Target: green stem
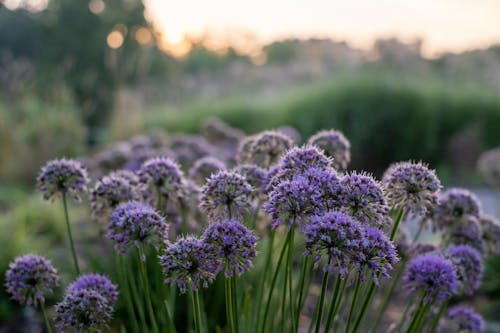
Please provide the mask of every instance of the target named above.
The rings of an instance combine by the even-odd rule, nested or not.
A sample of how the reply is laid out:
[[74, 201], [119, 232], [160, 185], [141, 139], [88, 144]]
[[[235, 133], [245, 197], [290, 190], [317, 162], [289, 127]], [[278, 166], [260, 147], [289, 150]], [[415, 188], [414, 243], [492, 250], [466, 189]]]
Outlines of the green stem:
[[197, 333], [201, 333], [202, 331], [201, 313], [200, 306], [199, 295], [198, 291], [192, 291], [192, 299], [194, 316], [195, 326], [195, 332]]
[[422, 221], [420, 221], [418, 230], [417, 231], [417, 232], [414, 237], [413, 242], [413, 243], [417, 242], [417, 241], [419, 238], [423, 229], [424, 222]]
[[304, 260], [301, 275], [299, 282], [299, 295], [295, 316], [295, 327], [298, 328], [299, 320], [304, 300], [304, 294], [306, 275], [311, 271], [309, 263], [310, 263], [310, 257], [306, 256]]
[[233, 309], [233, 319], [236, 330], [236, 332], [239, 331], [239, 319], [238, 300], [237, 295], [236, 278], [236, 274], [234, 268], [233, 270], [233, 274], [230, 279], [231, 285], [231, 290], [232, 296], [231, 294]]
[[[324, 332], [328, 332], [335, 316], [334, 311], [336, 307], [337, 309], [337, 297], [338, 299], [340, 289], [341, 281], [342, 280], [340, 274], [337, 274], [336, 282], [335, 283], [334, 292], [329, 307], [327, 319]], [[342, 294], [345, 287], [345, 282], [342, 289]], [[344, 280], [347, 280], [347, 276], [346, 279]]]
[[348, 333], [354, 313], [354, 311], [358, 295], [361, 283], [361, 273], [359, 273], [358, 276], [356, 283], [355, 289], [353, 297], [351, 304], [351, 306], [348, 317], [346, 328], [345, 332]]
[[424, 320], [430, 308], [431, 304], [432, 303], [427, 303], [423, 308], [418, 318], [417, 323], [415, 327], [412, 332], [419, 333], [417, 332], [422, 332], [422, 326], [425, 326], [425, 324]]
[[183, 204], [181, 204], [180, 213], [181, 211], [181, 231], [184, 237], [185, 236], [188, 234], [189, 227], [188, 229], [188, 212], [187, 207]]
[[153, 308], [152, 304], [148, 278], [145, 265], [142, 259], [144, 256], [144, 252], [141, 245], [138, 250], [138, 263], [140, 271], [142, 281], [143, 285], [143, 289], [145, 296], [146, 300], [146, 304], [152, 327], [154, 333], [159, 333], [158, 329]]
[[437, 315], [434, 319], [430, 329], [429, 328], [429, 333], [433, 333], [435, 332], [438, 325], [440, 319], [446, 307], [447, 307], [448, 301], [444, 301], [441, 306]]
[[47, 316], [46, 314], [44, 302], [40, 302], [40, 306], [42, 314], [46, 328], [48, 332], [48, 333], [52, 333], [51, 327]]
[[168, 304], [168, 300], [165, 300], [164, 302], [167, 319], [168, 332], [175, 333], [177, 332], [175, 326], [175, 325], [170, 314], [170, 312]]
[[401, 317], [400, 323], [399, 323], [394, 332], [396, 333], [400, 333], [405, 324], [407, 315], [411, 306], [412, 303], [413, 305], [413, 297], [410, 297], [408, 301], [404, 311]]
[[413, 332], [413, 331], [417, 325], [417, 323], [420, 317], [420, 315], [423, 309], [423, 305], [425, 294], [422, 294], [422, 296], [417, 308], [417, 309], [414, 314], [409, 326], [406, 332], [408, 333]]
[[324, 300], [328, 283], [328, 274], [329, 274], [328, 270], [325, 270], [323, 275], [321, 291], [319, 302], [318, 301], [317, 306], [318, 310], [316, 320], [315, 333], [318, 333], [320, 329], [322, 317], [323, 308]]
[[[286, 298], [287, 292], [288, 276], [287, 271], [288, 273], [288, 260], [286, 260], [285, 263], [285, 273], [283, 277], [284, 279], [284, 284], [282, 290], [281, 311], [281, 333], [285, 333], [285, 322], [286, 314], [285, 316], [286, 310]], [[288, 248], [290, 245], [289, 243]], [[288, 240], [288, 235], [287, 238]]]
[[274, 240], [275, 236], [275, 231], [272, 229], [269, 240], [269, 244], [267, 250], [265, 265], [264, 271], [259, 282], [258, 291], [259, 289], [258, 296], [258, 301], [254, 305], [256, 309], [255, 309], [257, 320], [256, 326], [254, 327], [260, 328], [260, 315], [261, 313], [260, 308], [264, 295], [264, 290], [265, 282], [269, 273], [271, 266]]
[[62, 197], [63, 204], [66, 223], [67, 227], [67, 231], [70, 242], [71, 250], [75, 268], [77, 275], [80, 275], [80, 271], [77, 257], [73, 239], [71, 229], [67, 205], [67, 197], [65, 192], [63, 192]]
[[120, 254], [116, 252], [115, 256], [117, 265], [118, 273], [119, 280], [120, 290], [124, 297], [129, 318], [129, 322], [131, 323], [132, 327], [132, 332], [139, 333], [140, 331], [134, 310], [133, 305], [132, 299], [130, 295], [129, 283], [128, 283], [123, 260]]
[[289, 235], [290, 239], [288, 248], [287, 269], [286, 273], [288, 278], [289, 303], [290, 318], [292, 326], [292, 332], [296, 333], [297, 331], [295, 316], [295, 313], [293, 297], [292, 271], [292, 264], [294, 239], [295, 231], [295, 227], [292, 226], [291, 230], [289, 231]]
[[232, 333], [236, 333], [236, 329], [234, 321], [233, 308], [233, 304], [231, 286], [231, 282], [229, 278], [225, 278], [225, 288], [226, 308], [226, 313], [227, 319], [229, 323], [230, 331]]
[[376, 285], [373, 280], [372, 280], [361, 309], [360, 313], [358, 316], [354, 326], [353, 329], [352, 333], [356, 333], [360, 327], [361, 324], [367, 309], [369, 305], [375, 290], [376, 286]]
[[404, 213], [404, 209], [402, 206], [398, 211], [393, 227], [390, 234], [390, 240], [393, 241], [397, 231], [399, 225], [403, 217]]

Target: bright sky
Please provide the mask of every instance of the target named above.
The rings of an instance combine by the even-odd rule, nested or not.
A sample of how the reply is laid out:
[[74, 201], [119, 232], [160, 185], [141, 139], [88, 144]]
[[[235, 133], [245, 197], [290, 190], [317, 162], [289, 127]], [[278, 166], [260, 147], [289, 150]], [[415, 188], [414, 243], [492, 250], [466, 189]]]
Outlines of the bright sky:
[[175, 45], [181, 42], [186, 34], [197, 35], [208, 29], [235, 35], [234, 31], [244, 31], [253, 33], [259, 42], [267, 42], [274, 39], [289, 37], [329, 37], [340, 40], [347, 40], [352, 46], [368, 48], [377, 37], [397, 37], [407, 41], [420, 37], [424, 39], [424, 53], [431, 55], [446, 51], [459, 51], [486, 46], [500, 42], [500, 0], [209, 0], [182, 0], [178, 1], [154, 0], [145, 0], [148, 9], [148, 13], [169, 43]]

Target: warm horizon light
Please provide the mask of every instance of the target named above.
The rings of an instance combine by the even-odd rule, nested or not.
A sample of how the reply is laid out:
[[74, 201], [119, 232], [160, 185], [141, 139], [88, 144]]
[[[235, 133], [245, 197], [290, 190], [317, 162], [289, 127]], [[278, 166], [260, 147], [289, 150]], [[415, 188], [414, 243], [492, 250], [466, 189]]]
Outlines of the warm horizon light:
[[199, 0], [185, 0], [173, 3], [160, 0], [145, 0], [147, 15], [161, 33], [167, 47], [174, 53], [187, 48], [186, 36], [200, 36], [208, 31], [222, 39], [221, 44], [239, 44], [242, 49], [253, 46], [284, 38], [306, 38], [317, 37], [344, 40], [354, 47], [368, 49], [377, 38], [396, 37], [404, 41], [423, 39], [423, 52], [429, 57], [444, 52], [458, 52], [470, 49], [481, 48], [500, 42], [500, 0], [494, 0], [354, 0], [350, 1], [340, 0], [260, 0], [244, 1], [222, 0], [203, 1]]

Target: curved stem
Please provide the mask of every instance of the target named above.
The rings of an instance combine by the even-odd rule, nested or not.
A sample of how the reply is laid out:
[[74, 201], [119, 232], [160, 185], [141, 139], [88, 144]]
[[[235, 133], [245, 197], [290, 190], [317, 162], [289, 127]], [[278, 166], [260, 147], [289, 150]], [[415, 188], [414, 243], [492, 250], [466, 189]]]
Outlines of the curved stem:
[[390, 234], [390, 240], [393, 241], [397, 231], [399, 225], [403, 217], [404, 213], [404, 209], [402, 206], [398, 211], [396, 218], [394, 222], [393, 227]]
[[328, 281], [328, 274], [329, 274], [328, 270], [326, 270], [323, 275], [321, 291], [319, 302], [317, 304], [318, 309], [317, 316], [316, 320], [315, 333], [318, 333], [320, 329], [322, 316], [324, 300], [326, 292]]
[[48, 333], [52, 333], [51, 327], [47, 316], [46, 314], [44, 302], [40, 302], [40, 306], [42, 314], [46, 328]]
[[67, 197], [65, 192], [63, 192], [62, 197], [63, 204], [66, 223], [68, 236], [69, 238], [71, 249], [73, 259], [75, 268], [77, 275], [80, 275], [80, 271], [77, 257], [73, 239], [71, 229], [67, 205]]
[[202, 332], [201, 313], [200, 306], [199, 295], [198, 291], [193, 291], [192, 294], [193, 309], [194, 315], [195, 327], [195, 331], [196, 333], [200, 333]]
[[138, 263], [140, 271], [142, 281], [143, 285], [143, 291], [145, 295], [146, 300], [146, 304], [152, 327], [153, 333], [159, 333], [152, 304], [148, 278], [145, 265], [141, 258], [144, 258], [144, 253], [141, 245], [138, 251]]
[[354, 311], [358, 295], [361, 283], [361, 273], [359, 273], [358, 276], [356, 283], [355, 289], [353, 297], [351, 304], [351, 306], [348, 317], [346, 328], [345, 332], [348, 333], [354, 313]]

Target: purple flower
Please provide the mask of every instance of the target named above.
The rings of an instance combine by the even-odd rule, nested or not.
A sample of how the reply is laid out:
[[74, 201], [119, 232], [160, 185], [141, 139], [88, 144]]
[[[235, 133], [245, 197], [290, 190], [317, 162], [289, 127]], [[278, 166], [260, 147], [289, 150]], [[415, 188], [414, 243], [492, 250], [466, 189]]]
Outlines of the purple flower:
[[253, 157], [253, 153], [252, 149], [254, 144], [257, 137], [257, 135], [253, 135], [251, 136], [247, 136], [240, 140], [238, 147], [237, 153], [237, 157], [236, 158], [239, 164], [254, 164]]
[[201, 239], [213, 247], [216, 252], [218, 257], [225, 263], [225, 276], [230, 277], [235, 273], [239, 276], [252, 266], [252, 261], [256, 255], [256, 245], [257, 239], [252, 231], [236, 220], [228, 220], [220, 222], [210, 222]]
[[276, 129], [276, 130], [281, 133], [290, 138], [291, 139], [293, 144], [298, 144], [301, 140], [301, 135], [299, 131], [293, 127], [289, 126], [281, 126]]
[[321, 260], [327, 261], [327, 263], [322, 270], [331, 272], [338, 270], [342, 278], [345, 278], [348, 272], [349, 265], [358, 261], [359, 255], [361, 252], [364, 235], [363, 227], [349, 216], [339, 212], [330, 212], [323, 215], [311, 217], [311, 221], [305, 225], [304, 229], [305, 243], [305, 255], [313, 256], [315, 268], [319, 267]]
[[482, 258], [480, 253], [473, 248], [467, 245], [458, 245], [456, 246], [452, 246], [446, 249], [444, 253], [445, 257], [449, 259], [453, 264], [455, 268], [460, 286], [459, 290], [468, 295], [472, 295], [479, 287], [482, 280], [484, 269]]
[[68, 194], [78, 201], [82, 198], [79, 196], [87, 191], [86, 187], [89, 180], [86, 171], [78, 161], [65, 159], [51, 160], [42, 168], [37, 180], [39, 190], [43, 193], [44, 200], [53, 199], [58, 195]]
[[405, 278], [409, 288], [414, 292], [423, 293], [424, 297], [424, 303], [440, 303], [445, 300], [450, 298], [456, 291], [459, 286], [459, 282], [452, 262], [440, 255], [432, 253], [427, 253], [418, 256], [409, 262]]
[[308, 141], [308, 145], [313, 145], [323, 150], [325, 154], [333, 159], [332, 163], [334, 168], [338, 170], [345, 170], [351, 159], [350, 148], [350, 142], [346, 138], [340, 131], [332, 130], [325, 131], [321, 131], [312, 136]]
[[382, 188], [378, 182], [370, 175], [355, 173], [347, 174], [340, 180], [340, 190], [339, 199], [342, 207], [341, 210], [349, 214], [364, 225], [384, 226], [389, 223], [389, 209], [386, 202]]
[[[154, 209], [147, 205], [139, 202], [128, 202], [120, 205], [112, 212], [108, 227], [107, 237], [115, 243], [115, 248], [122, 253], [126, 253], [129, 247], [135, 247], [139, 248], [140, 244], [152, 244], [157, 250], [162, 245], [167, 238], [167, 233], [168, 227], [164, 220]], [[140, 259], [145, 260], [145, 258]]]
[[437, 195], [441, 187], [441, 184], [434, 171], [429, 169], [428, 166], [420, 162], [413, 162], [401, 162], [391, 165], [384, 174], [382, 182], [387, 194], [389, 205], [397, 208], [403, 207], [407, 213], [411, 216], [428, 215], [437, 202]]
[[480, 225], [477, 219], [471, 216], [466, 216], [458, 223], [449, 230], [447, 234], [444, 235], [443, 240], [449, 239], [449, 243], [456, 245], [470, 245], [481, 253], [484, 253], [485, 249], [485, 243], [483, 239], [483, 236]]
[[417, 244], [413, 244], [410, 250], [410, 257], [414, 257], [428, 253], [435, 252], [439, 250], [438, 246], [434, 244], [430, 243], [415, 243]]
[[458, 326], [458, 331], [462, 332], [464, 331], [472, 333], [482, 333], [484, 330], [484, 322], [482, 317], [471, 308], [460, 305], [458, 305], [449, 310], [448, 315], [451, 320]]
[[202, 210], [206, 212], [210, 218], [219, 220], [229, 218], [237, 218], [242, 217], [244, 213], [250, 209], [250, 196], [253, 190], [243, 176], [234, 172], [221, 171], [216, 174], [211, 176], [203, 188], [200, 200], [201, 202], [200, 206]]
[[144, 162], [139, 171], [139, 174], [141, 182], [146, 183], [151, 182], [158, 192], [159, 191], [165, 198], [175, 198], [180, 196], [180, 191], [183, 179], [182, 174], [177, 164], [167, 157], [155, 157]]
[[251, 159], [252, 163], [262, 167], [267, 168], [277, 163], [283, 154], [292, 147], [293, 143], [291, 139], [282, 133], [275, 131], [265, 131], [258, 134], [253, 140], [250, 150]]
[[268, 174], [267, 170], [256, 165], [252, 164], [243, 164], [237, 166], [234, 170], [236, 173], [241, 174], [254, 189], [256, 191], [259, 193], [264, 193], [267, 185], [268, 179]]
[[280, 161], [278, 165], [279, 169], [274, 177], [276, 180], [271, 181], [275, 184], [283, 180], [290, 179], [310, 168], [329, 169], [332, 167], [332, 160], [329, 158], [321, 151], [317, 148], [312, 146], [307, 146], [303, 147], [294, 147], [287, 152]]
[[205, 184], [207, 180], [211, 175], [216, 173], [222, 170], [225, 170], [225, 166], [223, 162], [218, 159], [213, 157], [208, 156], [200, 159], [196, 161], [189, 171], [189, 178], [197, 184], [201, 186]]
[[57, 270], [53, 267], [50, 261], [41, 256], [29, 254], [17, 258], [10, 263], [8, 271], [6, 273], [5, 285], [7, 292], [12, 296], [10, 297], [22, 305], [35, 306], [45, 302], [45, 295], [52, 293], [54, 288], [58, 286], [59, 282], [59, 278]]
[[76, 292], [80, 290], [91, 290], [96, 292], [107, 300], [109, 304], [114, 304], [118, 298], [118, 293], [117, 286], [110, 281], [107, 277], [100, 274], [95, 273], [93, 274], [84, 274], [79, 277], [72, 283], [68, 287], [66, 293], [72, 293]]
[[95, 291], [90, 289], [81, 289], [66, 294], [62, 302], [57, 304], [55, 310], [56, 314], [55, 321], [55, 327], [60, 331], [65, 332], [69, 331], [76, 332], [84, 332], [101, 333], [103, 328], [107, 328], [112, 316], [113, 311], [112, 304], [106, 298]]
[[204, 138], [200, 136], [190, 135], [177, 135], [171, 139], [170, 148], [173, 152], [173, 155], [180, 164], [184, 169], [189, 169], [193, 164], [197, 160], [203, 157], [213, 155], [214, 147], [207, 142]]
[[439, 196], [438, 205], [435, 210], [433, 217], [433, 221], [440, 230], [447, 229], [455, 225], [457, 222], [460, 223], [461, 219], [467, 216], [471, 216], [479, 218], [481, 210], [480, 202], [476, 195], [468, 190], [453, 188], [446, 191]]
[[486, 255], [495, 255], [500, 254], [500, 221], [494, 217], [486, 215], [482, 215], [479, 220], [480, 226], [482, 230], [482, 234], [483, 240], [485, 244], [486, 250]]
[[188, 287], [193, 291], [197, 291], [201, 284], [206, 288], [215, 278], [221, 268], [220, 260], [216, 255], [214, 248], [200, 239], [192, 237], [187, 237], [179, 239], [167, 247], [164, 253], [160, 258], [160, 262], [165, 276], [165, 282], [178, 287], [181, 293], [185, 293]]

